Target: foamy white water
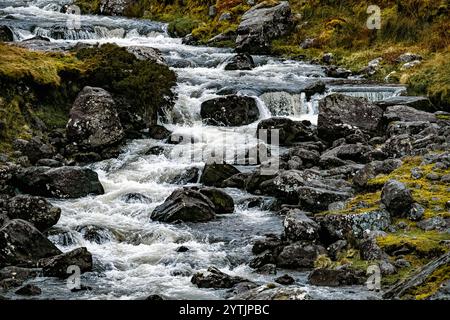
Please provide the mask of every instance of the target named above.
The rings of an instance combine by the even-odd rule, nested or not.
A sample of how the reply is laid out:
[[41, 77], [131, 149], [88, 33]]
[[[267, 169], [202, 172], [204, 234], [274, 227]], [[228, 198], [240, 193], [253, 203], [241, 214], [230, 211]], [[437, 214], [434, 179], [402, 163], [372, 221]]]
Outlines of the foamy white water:
[[[267, 210], [268, 205], [249, 209], [246, 204], [255, 196], [233, 189], [225, 190], [236, 200], [235, 214], [219, 216], [217, 220], [206, 223], [169, 225], [151, 221], [150, 213], [180, 186], [172, 181], [191, 168], [203, 169], [206, 159], [201, 157], [192, 159], [191, 153], [209, 155], [216, 149], [242, 152], [257, 145], [256, 133], [257, 123], [235, 128], [222, 128], [203, 125], [199, 115], [201, 102], [217, 97], [225, 91], [256, 97], [261, 115], [260, 119], [276, 116], [285, 116], [299, 120], [317, 121], [317, 103], [325, 95], [315, 95], [308, 101], [300, 89], [306, 84], [326, 77], [321, 67], [296, 61], [285, 61], [271, 57], [254, 57], [258, 67], [250, 71], [224, 71], [224, 61], [234, 54], [230, 49], [184, 46], [179, 39], [172, 39], [165, 34], [166, 26], [156, 22], [107, 17], [85, 16], [81, 18], [82, 29], [78, 31], [65, 30], [67, 15], [59, 13], [60, 6], [71, 2], [39, 0], [25, 3], [0, 0], [0, 22], [10, 24], [18, 41], [40, 35], [52, 38], [49, 45], [65, 47], [79, 42], [98, 43], [114, 42], [121, 46], [146, 46], [159, 49], [178, 77], [176, 104], [165, 125], [169, 130], [179, 134], [190, 134], [200, 141], [194, 145], [182, 144], [174, 146], [150, 139], [130, 141], [118, 158], [96, 163], [89, 166], [98, 173], [105, 190], [104, 195], [73, 200], [56, 200], [52, 202], [62, 208], [62, 217], [50, 238], [64, 252], [84, 245], [94, 255], [95, 272], [83, 275], [82, 283], [91, 287], [91, 291], [71, 293], [62, 281], [46, 278], [36, 280], [43, 291], [42, 298], [87, 299], [141, 299], [155, 293], [170, 299], [216, 299], [229, 297], [226, 290], [199, 289], [189, 282], [193, 274], [212, 265], [228, 273], [241, 276], [261, 284], [273, 281], [273, 277], [255, 274], [247, 265], [252, 256], [251, 247], [254, 240], [269, 233], [279, 234], [282, 230], [282, 218]], [[303, 288], [315, 299], [362, 299], [373, 295], [361, 287], [347, 288], [322, 288], [307, 286], [307, 273], [288, 272], [297, 279], [297, 285]], [[370, 89], [354, 91], [370, 99], [390, 96], [399, 93], [389, 88]], [[102, 240], [98, 242], [83, 239], [87, 227], [99, 229]], [[157, 145], [165, 149], [162, 155], [146, 155], [147, 151]], [[139, 193], [143, 200], [131, 202], [125, 200], [129, 193]], [[182, 253], [176, 251], [181, 246], [189, 247], [189, 251]], [[273, 200], [268, 198], [263, 201], [268, 204]], [[336, 87], [326, 93], [340, 90]], [[232, 153], [226, 159], [233, 160]]]

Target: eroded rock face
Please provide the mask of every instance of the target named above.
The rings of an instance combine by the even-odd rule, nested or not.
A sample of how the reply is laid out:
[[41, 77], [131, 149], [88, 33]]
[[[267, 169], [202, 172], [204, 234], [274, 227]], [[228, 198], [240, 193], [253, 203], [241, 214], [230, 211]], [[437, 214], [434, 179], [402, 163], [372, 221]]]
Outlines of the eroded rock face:
[[40, 259], [54, 256], [59, 254], [62, 252], [30, 223], [26, 221], [18, 219], [14, 219], [6, 223], [0, 230], [0, 266], [22, 265], [29, 266], [35, 266]]
[[70, 113], [70, 118], [66, 129], [67, 137], [70, 141], [92, 149], [103, 148], [120, 143], [125, 136], [116, 108], [116, 104], [111, 95], [105, 90], [101, 88], [85, 87], [80, 93], [75, 101]]
[[151, 218], [156, 221], [167, 222], [186, 221], [184, 222], [203, 222], [211, 220], [215, 218], [215, 207], [209, 198], [198, 191], [186, 188], [187, 189], [180, 189], [173, 192], [166, 200], [163, 204], [155, 208], [151, 215]]
[[266, 3], [259, 4], [253, 7], [242, 16], [240, 24], [237, 31], [238, 35], [236, 42], [236, 50], [239, 52], [243, 52], [251, 54], [266, 54], [270, 53], [271, 45], [271, 41], [275, 39], [288, 34], [292, 29], [293, 23], [290, 5], [287, 1], [283, 1], [276, 5], [269, 5]]
[[62, 198], [78, 198], [86, 196], [90, 194], [103, 194], [104, 190], [98, 178], [98, 174], [90, 169], [78, 167], [62, 167], [58, 168], [40, 167], [31, 167], [21, 170], [16, 176], [16, 185], [23, 191], [32, 195], [47, 197]]
[[377, 133], [380, 128], [380, 124], [383, 114], [383, 110], [379, 107], [362, 98], [356, 98], [338, 94], [332, 94], [321, 100], [319, 104], [318, 131], [319, 137], [327, 141], [332, 142], [339, 138], [347, 136], [359, 131], [373, 135]]
[[255, 63], [251, 55], [247, 54], [237, 54], [229, 59], [226, 63], [224, 69], [228, 71], [241, 70], [250, 70], [254, 68], [255, 67]]
[[259, 119], [259, 110], [255, 99], [251, 97], [232, 95], [220, 97], [203, 102], [201, 106], [201, 118], [208, 124], [222, 126], [240, 126], [249, 124]]

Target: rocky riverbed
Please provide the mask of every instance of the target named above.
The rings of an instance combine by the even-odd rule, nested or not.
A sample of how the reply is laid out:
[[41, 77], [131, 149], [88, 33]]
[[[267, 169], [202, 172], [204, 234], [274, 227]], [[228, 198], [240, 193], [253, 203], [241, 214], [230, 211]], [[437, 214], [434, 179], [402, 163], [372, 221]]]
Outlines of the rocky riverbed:
[[[11, 139], [12, 150], [0, 156], [0, 293], [6, 300], [33, 297], [44, 299], [283, 299], [448, 299], [450, 228], [450, 115], [424, 97], [407, 97], [402, 86], [371, 83], [357, 77], [342, 78], [321, 65], [261, 55], [269, 39], [283, 35], [291, 26], [290, 12], [285, 4], [269, 9], [256, 5], [242, 22], [237, 53], [230, 49], [194, 46], [186, 39], [168, 37], [164, 23], [115, 17], [81, 16], [81, 30], [66, 29], [64, 7], [69, 1], [54, 3], [39, 1], [18, 5], [0, 0], [0, 36], [9, 35], [16, 49], [2, 43], [2, 50], [14, 50], [15, 56], [38, 50], [39, 58], [71, 64], [57, 74], [61, 78], [55, 90], [13, 72], [1, 74], [0, 84], [8, 90], [0, 102], [30, 94], [38, 98], [41, 91], [54, 102], [51, 91], [62, 92], [55, 97], [69, 106], [62, 126], [52, 127], [30, 106], [30, 130], [25, 137]], [[72, 287], [66, 282], [74, 265], [81, 274], [81, 286]], [[0, 132], [5, 142], [10, 137], [0, 121]], [[258, 32], [271, 23], [275, 25], [270, 33]]]

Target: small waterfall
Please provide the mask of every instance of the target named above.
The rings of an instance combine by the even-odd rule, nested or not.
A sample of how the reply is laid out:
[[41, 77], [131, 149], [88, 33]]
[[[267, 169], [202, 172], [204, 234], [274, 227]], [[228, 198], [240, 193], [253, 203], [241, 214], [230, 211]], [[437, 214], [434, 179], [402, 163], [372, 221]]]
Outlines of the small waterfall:
[[330, 90], [331, 93], [340, 93], [351, 96], [365, 98], [369, 101], [373, 102], [387, 99], [394, 96], [398, 96], [405, 92], [406, 88], [402, 86], [341, 86], [339, 87], [332, 87]]

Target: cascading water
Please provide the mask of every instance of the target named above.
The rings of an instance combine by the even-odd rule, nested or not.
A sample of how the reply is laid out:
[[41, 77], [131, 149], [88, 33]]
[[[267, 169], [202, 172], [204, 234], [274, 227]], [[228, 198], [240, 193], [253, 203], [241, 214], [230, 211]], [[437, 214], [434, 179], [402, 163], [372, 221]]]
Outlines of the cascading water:
[[[317, 115], [317, 101], [324, 95], [315, 95], [308, 101], [300, 90], [307, 82], [326, 79], [321, 67], [300, 62], [284, 61], [269, 57], [254, 57], [258, 67], [250, 71], [223, 71], [223, 62], [233, 55], [232, 50], [181, 45], [181, 40], [166, 37], [164, 24], [140, 20], [91, 16], [81, 16], [81, 29], [75, 32], [66, 28], [67, 15], [60, 13], [60, 7], [70, 1], [54, 1], [40, 0], [23, 3], [0, 0], [0, 23], [10, 25], [18, 41], [38, 35], [52, 38], [47, 45], [52, 48], [65, 48], [78, 42], [99, 43], [114, 42], [122, 46], [146, 46], [160, 49], [167, 63], [176, 71], [178, 78], [176, 105], [164, 126], [178, 134], [188, 134], [198, 138], [198, 143], [173, 145], [150, 139], [130, 141], [118, 158], [89, 165], [98, 173], [105, 190], [104, 195], [73, 200], [53, 200], [54, 204], [62, 209], [62, 216], [57, 226], [48, 236], [64, 252], [84, 245], [94, 255], [95, 271], [82, 276], [82, 283], [93, 289], [74, 293], [69, 291], [63, 281], [47, 278], [34, 279], [43, 290], [42, 298], [89, 299], [139, 299], [154, 294], [173, 299], [212, 299], [229, 297], [226, 290], [199, 289], [190, 283], [191, 274], [213, 265], [230, 274], [242, 276], [258, 283], [272, 282], [274, 277], [256, 274], [247, 265], [251, 256], [251, 245], [255, 239], [269, 233], [279, 234], [282, 230], [282, 218], [267, 209], [272, 199], [264, 197], [261, 206], [249, 208], [248, 203], [255, 197], [237, 189], [226, 189], [236, 202], [235, 214], [221, 216], [214, 221], [206, 223], [169, 225], [151, 221], [149, 213], [181, 185], [174, 182], [174, 178], [182, 176], [189, 169], [202, 170], [206, 159], [198, 156], [193, 162], [191, 154], [210, 154], [216, 149], [235, 150], [240, 153], [259, 144], [255, 136], [257, 123], [237, 128], [222, 128], [203, 125], [200, 118], [200, 103], [228, 92], [257, 97], [262, 119], [271, 116], [287, 116], [297, 119], [307, 119], [315, 123]], [[307, 272], [290, 272], [296, 279], [296, 284], [317, 299], [361, 299], [374, 296], [363, 287], [329, 289], [306, 285]], [[147, 151], [156, 145], [165, 149], [161, 155], [150, 155]], [[373, 94], [373, 98], [389, 96], [379, 87]], [[176, 252], [181, 245], [190, 249], [186, 253]], [[371, 90], [358, 90], [370, 98], [372, 94]], [[338, 86], [330, 91], [340, 91]], [[92, 229], [97, 231], [92, 238]]]

